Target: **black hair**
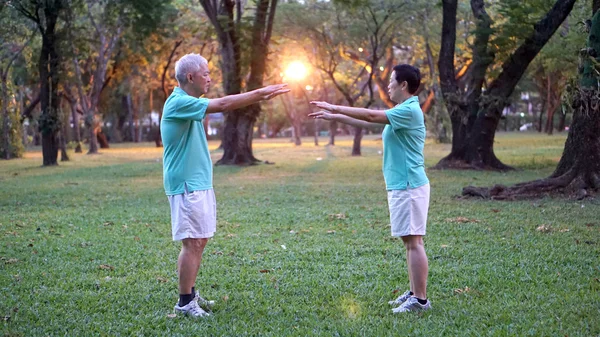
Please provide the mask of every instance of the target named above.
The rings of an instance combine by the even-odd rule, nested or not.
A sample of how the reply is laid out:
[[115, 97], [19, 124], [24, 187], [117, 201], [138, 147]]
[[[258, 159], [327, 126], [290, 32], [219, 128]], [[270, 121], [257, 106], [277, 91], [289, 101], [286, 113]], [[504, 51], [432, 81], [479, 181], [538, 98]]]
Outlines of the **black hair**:
[[420, 85], [421, 79], [421, 75], [419, 69], [415, 67], [408, 64], [402, 64], [396, 65], [393, 69], [395, 72], [395, 78], [399, 85], [400, 84], [405, 81], [407, 82], [408, 86], [408, 93], [412, 94], [416, 93]]

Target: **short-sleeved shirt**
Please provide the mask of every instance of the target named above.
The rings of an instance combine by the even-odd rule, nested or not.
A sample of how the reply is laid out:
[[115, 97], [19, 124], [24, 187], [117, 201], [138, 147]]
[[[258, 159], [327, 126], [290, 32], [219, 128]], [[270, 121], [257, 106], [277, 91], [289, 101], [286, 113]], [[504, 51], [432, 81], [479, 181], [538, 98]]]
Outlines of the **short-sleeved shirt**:
[[391, 109], [385, 111], [389, 122], [385, 127], [382, 135], [383, 143], [383, 172], [387, 190], [404, 190], [408, 188], [416, 188], [429, 183], [425, 171], [423, 150], [425, 141], [426, 133], [423, 114], [417, 96], [413, 96]]
[[212, 188], [213, 169], [204, 128], [203, 121], [206, 115], [209, 100], [205, 98], [194, 98], [177, 86], [166, 101], [164, 105], [160, 128], [163, 144], [163, 177], [165, 191], [167, 195], [183, 194], [186, 190], [190, 192], [202, 190], [207, 190]]

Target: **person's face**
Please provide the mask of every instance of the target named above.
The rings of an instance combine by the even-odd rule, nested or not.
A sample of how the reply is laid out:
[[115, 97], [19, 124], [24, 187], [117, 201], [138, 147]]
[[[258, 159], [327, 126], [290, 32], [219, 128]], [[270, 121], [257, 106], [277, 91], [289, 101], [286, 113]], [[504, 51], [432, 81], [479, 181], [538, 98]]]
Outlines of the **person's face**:
[[391, 74], [388, 87], [388, 93], [390, 97], [391, 100], [395, 102], [402, 102], [403, 92], [407, 90], [407, 85], [408, 85], [406, 81], [401, 82], [403, 83], [399, 83], [396, 79], [396, 74], [394, 70]]
[[200, 96], [207, 93], [209, 89], [211, 80], [210, 78], [208, 66], [206, 64], [202, 64], [199, 70], [193, 73], [188, 73], [188, 81], [193, 88], [194, 88], [194, 92]]

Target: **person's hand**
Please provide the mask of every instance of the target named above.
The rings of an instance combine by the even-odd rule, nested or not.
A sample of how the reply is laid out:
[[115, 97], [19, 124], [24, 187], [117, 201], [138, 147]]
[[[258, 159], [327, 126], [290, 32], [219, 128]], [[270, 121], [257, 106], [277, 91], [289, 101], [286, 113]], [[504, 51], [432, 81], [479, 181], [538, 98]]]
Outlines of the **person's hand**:
[[262, 96], [262, 100], [270, 100], [270, 99], [285, 93], [289, 92], [290, 90], [291, 89], [287, 88], [288, 84], [284, 83], [282, 84], [270, 85], [263, 88], [259, 89]]
[[314, 105], [319, 108], [327, 111], [333, 113], [335, 113], [334, 108], [335, 110], [335, 106], [329, 103], [322, 101], [311, 101], [310, 104]]
[[335, 114], [330, 113], [324, 110], [320, 110], [320, 111], [310, 113], [308, 116], [311, 117], [315, 119], [323, 119], [329, 121], [334, 120], [335, 118]]

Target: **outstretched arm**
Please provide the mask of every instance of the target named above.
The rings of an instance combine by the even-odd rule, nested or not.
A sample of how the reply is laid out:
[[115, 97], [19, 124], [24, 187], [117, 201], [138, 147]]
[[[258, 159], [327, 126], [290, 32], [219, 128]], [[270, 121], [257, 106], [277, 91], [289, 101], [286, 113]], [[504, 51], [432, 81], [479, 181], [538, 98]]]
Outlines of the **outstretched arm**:
[[226, 111], [232, 111], [264, 100], [268, 100], [291, 90], [287, 88], [287, 84], [278, 84], [276, 85], [272, 85], [241, 94], [231, 95], [220, 98], [210, 99], [209, 102], [206, 113], [214, 113]]
[[349, 117], [355, 119], [371, 123], [386, 124], [390, 124], [386, 114], [384, 110], [376, 110], [361, 108], [349, 107], [337, 105], [333, 105], [326, 102], [318, 101], [312, 101], [311, 103], [319, 108], [330, 112], [334, 114], [341, 114]]
[[310, 117], [317, 119], [322, 119], [330, 121], [335, 121], [357, 127], [369, 129], [374, 129], [383, 127], [386, 124], [368, 122], [350, 117], [345, 115], [339, 114], [333, 114], [323, 110], [309, 114], [309, 118]]

